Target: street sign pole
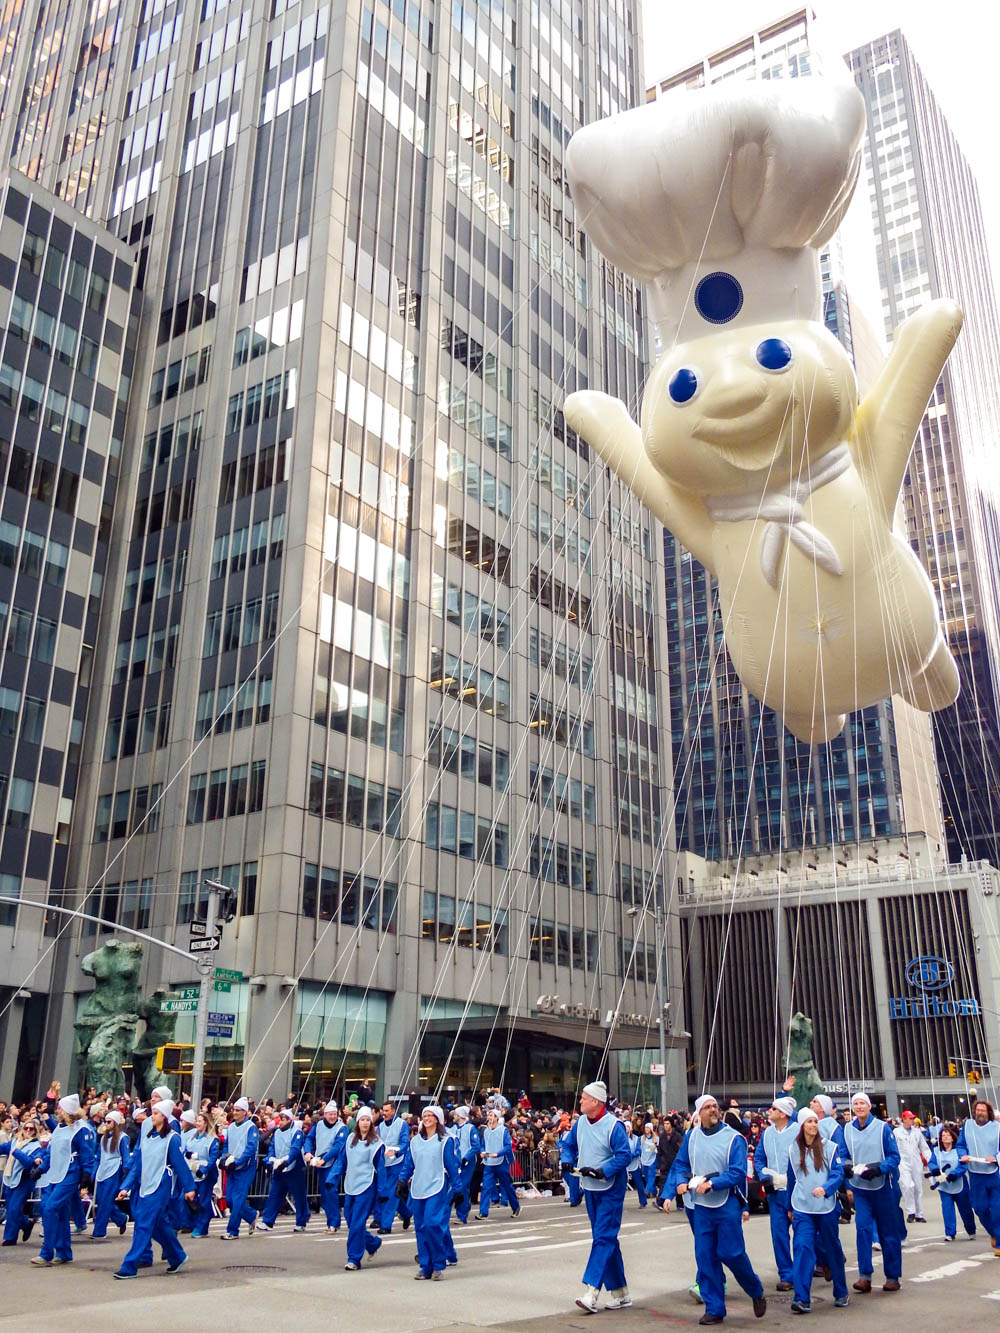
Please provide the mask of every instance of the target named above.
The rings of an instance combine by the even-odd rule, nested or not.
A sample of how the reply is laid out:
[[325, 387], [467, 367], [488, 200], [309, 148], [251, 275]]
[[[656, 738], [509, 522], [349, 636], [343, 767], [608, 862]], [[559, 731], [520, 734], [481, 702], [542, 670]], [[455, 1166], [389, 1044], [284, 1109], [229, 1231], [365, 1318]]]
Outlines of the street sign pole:
[[[200, 976], [199, 1002], [196, 1016], [195, 1047], [193, 1061], [191, 1107], [196, 1113], [200, 1111], [206, 1048], [213, 960], [210, 952], [196, 954], [195, 963]], [[206, 879], [205, 884], [208, 889], [208, 898], [205, 922], [207, 935], [210, 940], [214, 933], [220, 890], [227, 886]]]

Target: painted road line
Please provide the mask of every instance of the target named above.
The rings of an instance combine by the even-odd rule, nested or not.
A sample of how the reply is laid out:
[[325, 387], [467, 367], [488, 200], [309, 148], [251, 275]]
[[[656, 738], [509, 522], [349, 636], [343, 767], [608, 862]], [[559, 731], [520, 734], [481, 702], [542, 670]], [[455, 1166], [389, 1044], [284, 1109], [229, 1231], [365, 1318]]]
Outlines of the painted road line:
[[[532, 1250], [532, 1254], [542, 1251], [553, 1250], [557, 1250], [591, 1244], [589, 1239], [582, 1240], [543, 1245], [537, 1246]], [[489, 1255], [499, 1255], [523, 1253], [513, 1250], [498, 1249], [489, 1251]]]
[[909, 1280], [916, 1283], [923, 1283], [936, 1281], [946, 1278], [956, 1276], [963, 1271], [977, 1267], [985, 1261], [981, 1259], [962, 1259], [935, 1269], [929, 1270], [913, 1277]]

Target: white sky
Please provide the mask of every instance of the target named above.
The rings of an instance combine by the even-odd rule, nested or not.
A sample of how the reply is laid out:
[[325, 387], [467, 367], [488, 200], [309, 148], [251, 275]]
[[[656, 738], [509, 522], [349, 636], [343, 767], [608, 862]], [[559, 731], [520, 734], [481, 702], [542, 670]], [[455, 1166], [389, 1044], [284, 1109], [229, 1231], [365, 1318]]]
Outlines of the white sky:
[[[982, 202], [994, 281], [1000, 272], [1000, 117], [996, 108], [1000, 79], [1000, 3], [996, 0], [849, 0], [814, 0], [813, 7], [825, 25], [828, 41], [841, 53], [894, 29], [901, 28], [977, 178]], [[647, 86], [802, 6], [788, 0], [710, 0], [683, 6], [675, 0], [643, 0]]]

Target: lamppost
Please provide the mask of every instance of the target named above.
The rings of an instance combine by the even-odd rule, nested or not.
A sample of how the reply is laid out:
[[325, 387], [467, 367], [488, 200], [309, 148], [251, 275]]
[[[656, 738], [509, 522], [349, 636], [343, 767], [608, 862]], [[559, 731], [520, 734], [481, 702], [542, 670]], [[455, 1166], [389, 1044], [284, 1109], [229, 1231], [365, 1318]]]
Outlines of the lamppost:
[[666, 961], [666, 947], [663, 908], [657, 901], [651, 913], [650, 908], [633, 906], [627, 910], [627, 915], [634, 920], [638, 920], [647, 915], [652, 915], [654, 922], [655, 946], [657, 961], [656, 977], [660, 1078], [660, 1112], [666, 1111], [667, 1094], [665, 1020], [669, 1004], [664, 1001], [664, 988]]

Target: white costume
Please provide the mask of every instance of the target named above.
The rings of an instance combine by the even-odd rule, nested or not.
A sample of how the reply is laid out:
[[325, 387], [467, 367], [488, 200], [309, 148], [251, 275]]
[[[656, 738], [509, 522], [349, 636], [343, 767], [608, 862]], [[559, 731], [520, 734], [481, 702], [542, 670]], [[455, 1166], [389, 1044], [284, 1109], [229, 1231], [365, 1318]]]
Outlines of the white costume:
[[919, 1128], [901, 1126], [895, 1128], [893, 1132], [900, 1152], [900, 1182], [903, 1210], [908, 1219], [913, 1218], [924, 1219], [923, 1198], [924, 1170], [932, 1152]]

